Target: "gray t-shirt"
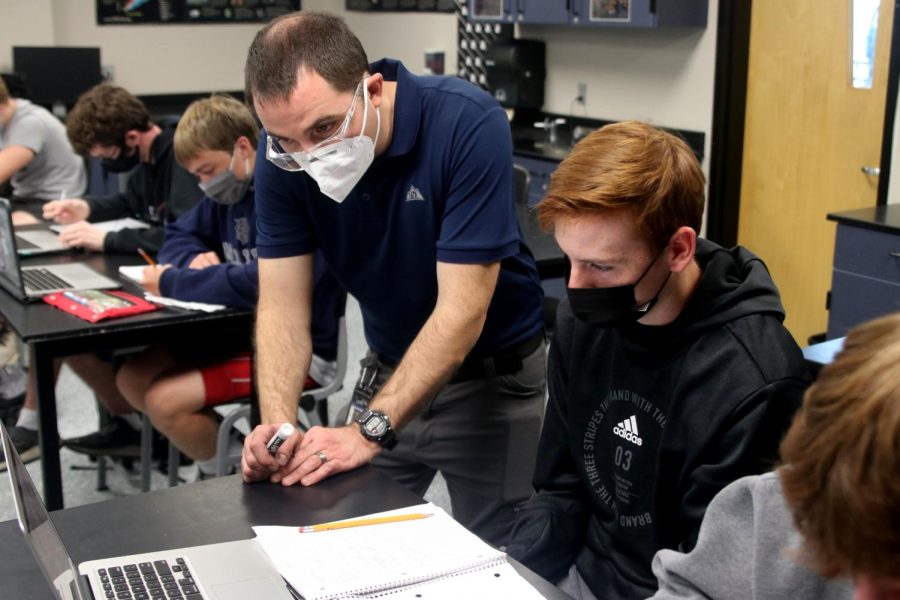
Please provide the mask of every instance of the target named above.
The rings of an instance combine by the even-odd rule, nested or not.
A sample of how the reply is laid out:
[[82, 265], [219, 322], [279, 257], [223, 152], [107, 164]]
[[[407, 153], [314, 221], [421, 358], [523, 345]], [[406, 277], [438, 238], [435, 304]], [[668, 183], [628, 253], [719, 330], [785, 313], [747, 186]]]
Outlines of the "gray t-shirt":
[[0, 129], [0, 149], [12, 146], [22, 146], [33, 151], [36, 155], [23, 169], [12, 175], [10, 182], [15, 196], [34, 198], [46, 200], [59, 199], [62, 194], [69, 198], [82, 197], [88, 187], [83, 159], [75, 153], [67, 137], [64, 125], [47, 110], [26, 100], [15, 99], [16, 109], [8, 125]]
[[849, 600], [854, 596], [853, 583], [847, 578], [825, 579], [803, 564], [801, 551], [802, 537], [795, 527], [782, 493], [778, 471], [757, 476], [748, 476], [734, 482], [719, 492], [710, 503], [704, 516], [696, 546], [688, 554], [666, 549], [660, 550], [653, 559], [652, 569], [659, 581], [659, 590], [650, 600]]

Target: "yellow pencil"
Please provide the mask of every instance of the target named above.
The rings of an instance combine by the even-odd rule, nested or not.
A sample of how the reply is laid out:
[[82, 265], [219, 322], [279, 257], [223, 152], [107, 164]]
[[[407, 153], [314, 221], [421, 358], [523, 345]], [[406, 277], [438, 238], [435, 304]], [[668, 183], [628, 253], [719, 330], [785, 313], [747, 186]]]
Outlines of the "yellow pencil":
[[421, 519], [433, 516], [429, 513], [412, 513], [392, 516], [378, 517], [350, 520], [326, 523], [308, 526], [302, 526], [298, 528], [299, 533], [304, 533], [324, 531], [354, 527], [389, 523]]
[[156, 266], [156, 263], [150, 255], [142, 248], [138, 247], [137, 251], [142, 258], [151, 266]]

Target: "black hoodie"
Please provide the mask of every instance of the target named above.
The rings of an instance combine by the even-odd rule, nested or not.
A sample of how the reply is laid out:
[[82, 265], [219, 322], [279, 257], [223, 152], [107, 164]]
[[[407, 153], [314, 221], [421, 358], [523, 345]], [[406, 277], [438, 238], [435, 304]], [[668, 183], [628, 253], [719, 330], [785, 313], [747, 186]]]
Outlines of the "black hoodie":
[[687, 551], [693, 547], [706, 506], [720, 489], [740, 477], [769, 470], [777, 457], [777, 446], [810, 380], [801, 352], [782, 324], [784, 313], [776, 288], [761, 260], [741, 247], [729, 251], [701, 238], [695, 258], [703, 271], [697, 287], [676, 321], [662, 327], [633, 324], [607, 328], [589, 325], [574, 317], [567, 301], [561, 301], [549, 360], [549, 401], [540, 443], [534, 481], [536, 493], [520, 513], [507, 552], [552, 582], [560, 580], [573, 562], [597, 598], [646, 598], [657, 589], [650, 565], [655, 552], [663, 547]]
[[89, 197], [88, 201], [91, 209], [89, 221], [98, 222], [128, 217], [134, 218], [149, 224], [147, 228], [128, 228], [108, 233], [105, 238], [103, 251], [109, 253], [134, 253], [138, 247], [155, 254], [159, 251], [165, 236], [165, 226], [193, 208], [204, 195], [197, 184], [197, 179], [176, 162], [173, 149], [174, 129], [163, 129], [152, 142], [150, 154], [153, 160], [149, 163], [141, 163], [130, 173], [125, 191], [109, 197]]

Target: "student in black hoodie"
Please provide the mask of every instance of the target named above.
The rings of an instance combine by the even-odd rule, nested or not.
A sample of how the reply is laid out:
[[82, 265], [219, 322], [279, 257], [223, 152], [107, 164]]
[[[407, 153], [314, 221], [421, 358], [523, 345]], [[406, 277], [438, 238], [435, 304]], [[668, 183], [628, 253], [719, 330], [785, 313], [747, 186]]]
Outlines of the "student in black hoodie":
[[698, 237], [704, 205], [704, 178], [694, 154], [681, 139], [644, 123], [626, 122], [603, 127], [580, 142], [553, 175], [547, 196], [538, 207], [539, 219], [554, 235], [571, 263], [567, 300], [561, 301], [549, 361], [549, 398], [534, 477], [536, 493], [519, 514], [507, 552], [577, 598], [645, 598], [656, 590], [650, 562], [659, 548], [691, 549], [706, 507], [718, 491], [741, 476], [767, 471], [776, 460], [778, 444], [809, 380], [800, 350], [782, 324], [784, 313], [776, 288], [761, 260], [743, 248], [728, 250]]

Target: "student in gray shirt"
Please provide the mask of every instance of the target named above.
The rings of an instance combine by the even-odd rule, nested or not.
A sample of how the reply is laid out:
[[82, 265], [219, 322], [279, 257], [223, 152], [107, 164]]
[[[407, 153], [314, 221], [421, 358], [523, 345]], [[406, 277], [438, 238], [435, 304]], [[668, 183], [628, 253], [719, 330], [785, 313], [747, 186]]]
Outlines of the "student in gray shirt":
[[26, 100], [12, 98], [1, 78], [0, 80], [0, 184], [10, 181], [13, 192], [13, 197], [42, 200], [58, 199], [62, 196], [75, 197], [82, 195], [87, 189], [87, 179], [83, 160], [74, 151], [67, 137], [64, 125], [47, 110]]
[[900, 386], [896, 385], [900, 359], [900, 312], [868, 322], [850, 331], [836, 360], [823, 369], [804, 397], [803, 405], [781, 445], [782, 466], [773, 473], [743, 478], [723, 489], [711, 502], [703, 520], [695, 548], [687, 554], [661, 549], [652, 562], [660, 587], [651, 600], [840, 600], [888, 600], [900, 598]]

